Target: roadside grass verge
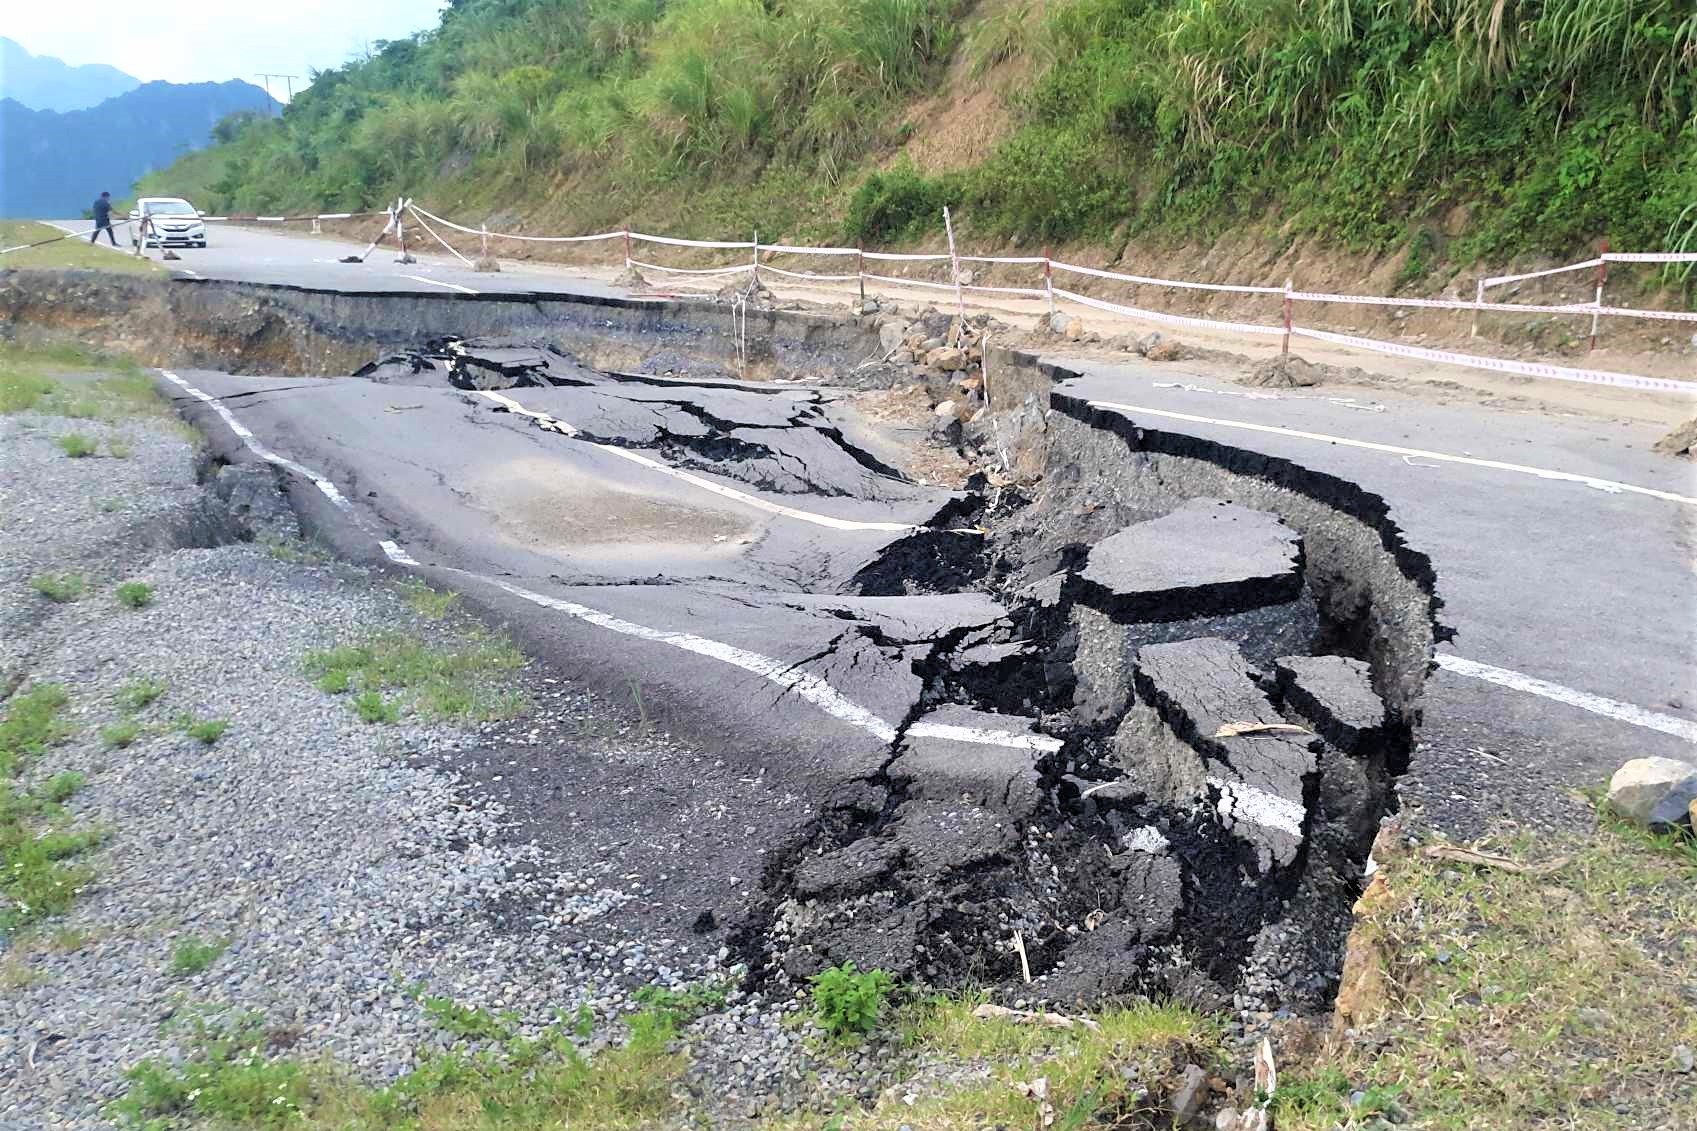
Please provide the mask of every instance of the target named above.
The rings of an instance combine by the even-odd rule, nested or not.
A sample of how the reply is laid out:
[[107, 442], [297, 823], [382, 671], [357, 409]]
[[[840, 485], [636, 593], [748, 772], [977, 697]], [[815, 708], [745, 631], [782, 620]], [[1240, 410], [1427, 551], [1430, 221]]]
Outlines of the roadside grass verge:
[[[113, 253], [109, 244], [103, 248], [92, 247], [86, 235], [9, 253], [0, 258], [0, 269], [26, 269], [80, 268], [132, 274], [165, 274], [164, 268], [157, 262], [145, 256], [139, 258], [132, 255], [125, 228], [117, 234], [122, 254]], [[0, 220], [0, 247], [12, 247], [67, 235], [60, 229], [32, 221]], [[74, 229], [92, 228], [92, 221], [73, 224]], [[107, 238], [102, 233], [101, 239], [104, 244]]]
[[1284, 1068], [1274, 1112], [1280, 1131], [1317, 1131], [1360, 1126], [1393, 1103], [1411, 1111], [1419, 1126], [1452, 1131], [1513, 1127], [1644, 1128], [1697, 1126], [1697, 1075], [1678, 1062], [1679, 1050], [1697, 1053], [1697, 843], [1688, 833], [1646, 834], [1604, 815], [1590, 834], [1538, 841], [1523, 837], [1491, 847], [1515, 866], [1561, 865], [1543, 874], [1467, 864], [1407, 851], [1382, 861], [1375, 889], [1363, 902], [1356, 935], [1381, 990], [1361, 1005], [1354, 1037], [1335, 1041], [1312, 1063]]
[[82, 885], [92, 878], [93, 869], [74, 859], [99, 842], [102, 835], [96, 830], [71, 830], [63, 805], [82, 784], [81, 774], [61, 773], [29, 789], [18, 781], [26, 767], [52, 745], [67, 738], [71, 730], [61, 716], [69, 698], [60, 686], [42, 683], [12, 696], [0, 721], [0, 933], [9, 934], [24, 924], [62, 912]]
[[412, 634], [397, 632], [375, 633], [361, 642], [310, 653], [303, 659], [303, 668], [321, 690], [331, 694], [351, 694], [354, 711], [366, 722], [394, 721], [403, 706], [427, 718], [487, 720], [509, 717], [523, 706], [522, 694], [499, 684], [499, 677], [524, 666], [526, 657], [504, 637], [476, 627], [463, 632], [453, 646], [438, 646]]
[[[72, 344], [32, 345], [0, 344], [0, 414], [32, 410], [76, 420], [93, 420], [111, 424], [134, 420], [155, 421], [173, 425], [185, 437], [199, 435], [182, 422], [154, 386], [152, 378], [132, 360], [87, 350]], [[115, 458], [127, 458], [133, 451], [124, 440], [107, 438], [108, 452]], [[92, 447], [82, 455], [94, 454]]]
[[178, 941], [172, 949], [169, 964], [169, 974], [178, 977], [191, 976], [205, 971], [222, 955], [229, 945], [229, 939], [210, 939], [188, 938]]
[[553, 1131], [560, 1128], [631, 1128], [651, 1125], [674, 1109], [672, 1088], [688, 1062], [671, 1048], [677, 1030], [669, 1016], [647, 1009], [629, 1017], [625, 1036], [588, 1055], [578, 1045], [590, 1036], [587, 1019], [561, 1017], [534, 1037], [520, 1036], [509, 1022], [481, 1011], [458, 1006], [431, 1012], [440, 1025], [451, 1012], [454, 1030], [475, 1029], [480, 1047], [422, 1054], [420, 1066], [383, 1089], [361, 1085], [331, 1063], [266, 1055], [273, 1043], [261, 1020], [250, 1016], [225, 1024], [199, 1016], [192, 1021], [181, 1060], [150, 1059], [130, 1068], [128, 1092], [108, 1112], [123, 1126], [159, 1131], [206, 1124], [236, 1129], [288, 1127], [314, 1131], [478, 1131]]

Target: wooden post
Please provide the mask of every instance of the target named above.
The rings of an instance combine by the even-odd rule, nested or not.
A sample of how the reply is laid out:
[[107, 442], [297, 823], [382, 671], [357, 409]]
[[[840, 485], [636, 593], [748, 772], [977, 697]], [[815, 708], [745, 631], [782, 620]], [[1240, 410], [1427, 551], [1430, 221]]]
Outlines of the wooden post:
[[[1471, 331], [1470, 336], [1477, 339], [1479, 332], [1479, 319], [1480, 311], [1476, 308], [1472, 313]], [[1484, 301], [1484, 278], [1482, 275], [1476, 282], [1476, 289], [1475, 302], [1481, 305]]]
[[[1607, 263], [1606, 256], [1608, 249], [1608, 242], [1606, 238], [1599, 244], [1599, 256], [1602, 261], [1598, 264], [1594, 304], [1596, 308], [1601, 308], [1607, 273]], [[1594, 351], [1599, 328], [1600, 312], [1594, 309], [1589, 339], [1588, 352]]]
[[1292, 325], [1292, 302], [1293, 280], [1288, 277], [1284, 284], [1283, 305], [1283, 333], [1281, 349], [1281, 356], [1288, 356]]
[[866, 298], [864, 264], [864, 247], [857, 245], [857, 277], [860, 307], [860, 313], [865, 314]]
[[964, 330], [965, 323], [964, 300], [960, 277], [959, 263], [952, 226], [952, 220], [949, 208], [944, 205], [943, 212], [951, 265], [952, 277], [956, 295], [959, 326]]
[[630, 232], [628, 228], [623, 229], [624, 263], [625, 267], [628, 271], [632, 265], [632, 257], [631, 252], [632, 248]]
[[1043, 247], [1043, 254], [1044, 263], [1043, 270], [1044, 288], [1047, 294], [1048, 310], [1052, 317], [1057, 311], [1052, 281], [1052, 266], [1049, 247]]
[[488, 242], [489, 234], [486, 220], [481, 224], [480, 239], [480, 257], [485, 260], [489, 258], [489, 249]]

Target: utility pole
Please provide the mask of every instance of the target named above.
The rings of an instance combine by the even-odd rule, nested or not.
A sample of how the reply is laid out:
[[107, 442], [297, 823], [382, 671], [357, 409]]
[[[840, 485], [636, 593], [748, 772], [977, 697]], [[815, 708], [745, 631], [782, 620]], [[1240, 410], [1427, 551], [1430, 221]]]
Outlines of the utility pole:
[[268, 96], [267, 110], [270, 115], [275, 116], [276, 111], [271, 104], [274, 100], [271, 91], [271, 80], [281, 80], [285, 81], [288, 98], [292, 102], [292, 82], [300, 76], [286, 74], [260, 73], [259, 75], [265, 83], [265, 89]]

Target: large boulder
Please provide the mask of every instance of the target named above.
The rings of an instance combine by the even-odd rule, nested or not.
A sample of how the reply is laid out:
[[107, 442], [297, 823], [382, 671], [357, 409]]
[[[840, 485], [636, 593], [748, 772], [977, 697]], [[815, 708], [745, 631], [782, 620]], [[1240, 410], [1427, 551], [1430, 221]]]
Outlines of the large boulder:
[[1641, 826], [1647, 827], [1672, 825], [1690, 819], [1691, 806], [1697, 799], [1697, 766], [1679, 760], [1660, 757], [1649, 757], [1630, 760], [1611, 777], [1607, 800], [1609, 807], [1617, 813]]

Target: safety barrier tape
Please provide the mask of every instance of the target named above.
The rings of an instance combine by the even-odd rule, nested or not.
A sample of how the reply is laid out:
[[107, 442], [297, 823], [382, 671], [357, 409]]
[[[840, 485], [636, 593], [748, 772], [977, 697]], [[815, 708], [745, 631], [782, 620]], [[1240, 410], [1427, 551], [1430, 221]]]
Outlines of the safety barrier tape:
[[638, 260], [630, 259], [631, 265], [642, 269], [675, 274], [702, 276], [712, 276], [744, 273], [753, 270], [751, 263], [726, 268], [692, 269], [669, 267]]
[[667, 245], [712, 249], [753, 249], [756, 245], [750, 241], [711, 241], [695, 240], [644, 234], [632, 231], [628, 233], [630, 240]]
[[1249, 294], [1268, 294], [1283, 295], [1283, 289], [1278, 287], [1204, 283], [1139, 276], [1070, 264], [1059, 261], [1052, 261], [1053, 270], [1070, 272], [1090, 276], [1139, 284]]
[[432, 229], [429, 224], [425, 222], [420, 214], [419, 210], [409, 205], [408, 210], [429, 235], [433, 238], [464, 264], [475, 269], [475, 264], [467, 257], [456, 249]]
[[1057, 287], [1053, 289], [1054, 295], [1083, 305], [1110, 312], [1171, 324], [1224, 329], [1248, 334], [1277, 336], [1284, 332], [1281, 327], [1242, 323], [1175, 315], [1112, 303], [1078, 294]]
[[1669, 264], [1674, 263], [1697, 263], [1697, 252], [1657, 252], [1635, 253], [1607, 252], [1601, 256], [1602, 260], [1616, 262], [1657, 263]]
[[868, 273], [863, 276], [869, 281], [882, 282], [897, 286], [908, 286], [947, 291], [951, 292], [955, 289], [953, 284], [938, 283], [925, 280], [882, 276]]
[[548, 237], [500, 233], [471, 228], [452, 222], [413, 205], [415, 211], [451, 229], [470, 234], [530, 242], [552, 243], [567, 242], [589, 242], [620, 238], [623, 232], [614, 232], [574, 236], [564, 236]]
[[[812, 247], [789, 245], [768, 245], [762, 244], [760, 251], [778, 254], [821, 255], [834, 256], [856, 255], [861, 254], [860, 250], [855, 248], [833, 247]], [[746, 245], [752, 248], [752, 244]]]
[[868, 251], [863, 253], [866, 259], [881, 261], [922, 262], [948, 261], [951, 257], [946, 253], [897, 253]]
[[1603, 258], [1594, 258], [1583, 262], [1530, 272], [1489, 277], [1482, 280], [1482, 285], [1488, 288], [1511, 282], [1543, 277], [1602, 266]]
[[858, 280], [861, 276], [852, 274], [842, 275], [829, 275], [801, 272], [794, 272], [774, 267], [763, 263], [760, 267], [760, 271], [799, 280], [822, 282], [850, 282]]
[[1293, 335], [1387, 354], [1493, 371], [1576, 382], [1678, 394], [1697, 397], [1697, 383], [1614, 372], [1573, 368], [1542, 363], [1527, 362], [1431, 349], [1300, 327], [1291, 327]]

